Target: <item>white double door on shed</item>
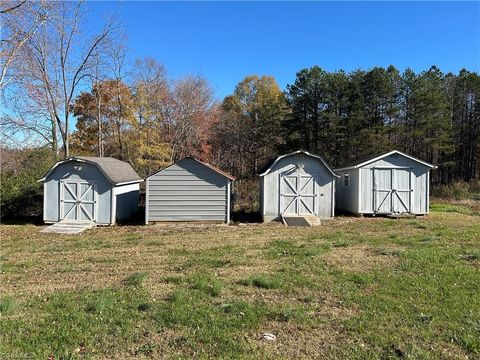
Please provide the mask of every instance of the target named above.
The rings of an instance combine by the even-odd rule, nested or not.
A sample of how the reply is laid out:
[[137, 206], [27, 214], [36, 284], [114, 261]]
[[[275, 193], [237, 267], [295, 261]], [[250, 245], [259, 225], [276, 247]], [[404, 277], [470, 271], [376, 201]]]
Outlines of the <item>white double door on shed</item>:
[[96, 211], [97, 195], [95, 185], [93, 182], [81, 181], [69, 181], [65, 180], [60, 182], [60, 220], [79, 221], [88, 221], [95, 222], [96, 218]]
[[412, 168], [374, 168], [373, 171], [374, 207], [374, 212], [379, 214], [400, 213], [410, 213], [412, 209], [412, 199], [413, 195], [412, 180]]
[[282, 215], [316, 215], [317, 211], [317, 195], [316, 176], [308, 174], [295, 174], [281, 175], [280, 178], [280, 210]]

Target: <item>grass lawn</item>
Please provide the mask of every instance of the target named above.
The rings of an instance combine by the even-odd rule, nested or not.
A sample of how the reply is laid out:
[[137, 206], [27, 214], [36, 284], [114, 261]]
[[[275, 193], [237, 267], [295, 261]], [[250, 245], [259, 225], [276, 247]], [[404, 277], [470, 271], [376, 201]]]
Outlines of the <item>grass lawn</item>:
[[[480, 213], [469, 206], [433, 203], [431, 216], [414, 219], [399, 219], [339, 217], [315, 228], [290, 228], [277, 224], [257, 224], [234, 226], [204, 225], [99, 227], [78, 235], [62, 236], [38, 233], [41, 227], [31, 225], [1, 226], [0, 358], [70, 359], [103, 358], [260, 358], [429, 359], [480, 359]], [[265, 332], [276, 334], [276, 341], [266, 341], [260, 335]]]

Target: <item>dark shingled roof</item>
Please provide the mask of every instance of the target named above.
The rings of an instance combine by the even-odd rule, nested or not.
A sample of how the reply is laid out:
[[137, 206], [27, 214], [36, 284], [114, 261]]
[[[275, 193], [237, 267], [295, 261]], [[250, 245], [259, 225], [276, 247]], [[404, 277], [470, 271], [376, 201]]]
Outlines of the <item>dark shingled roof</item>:
[[115, 184], [137, 181], [144, 181], [135, 171], [130, 164], [114, 158], [110, 157], [94, 157], [80, 156], [76, 156], [71, 158], [71, 160], [78, 159], [97, 165], [100, 169], [111, 182]]
[[45, 176], [38, 181], [44, 181], [49, 175], [58, 165], [71, 161], [82, 161], [97, 166], [99, 169], [111, 183], [116, 184], [135, 182], [141, 182], [143, 180], [128, 163], [109, 157], [98, 157], [78, 156], [74, 156], [56, 163]]
[[233, 181], [237, 179], [236, 178], [230, 174], [210, 164], [199, 160], [192, 157], [188, 157], [202, 164], [216, 172]]

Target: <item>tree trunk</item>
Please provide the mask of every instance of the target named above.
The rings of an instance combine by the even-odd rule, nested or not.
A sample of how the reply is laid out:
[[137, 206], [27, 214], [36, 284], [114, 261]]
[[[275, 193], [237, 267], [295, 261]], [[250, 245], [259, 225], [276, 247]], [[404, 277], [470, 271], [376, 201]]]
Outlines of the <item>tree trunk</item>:
[[97, 135], [98, 147], [98, 154], [99, 158], [104, 156], [103, 147], [102, 120], [101, 119], [101, 101], [100, 96], [101, 95], [97, 94], [97, 115], [98, 131]]
[[52, 152], [55, 160], [57, 160], [58, 156], [58, 148], [57, 135], [57, 131], [56, 122], [54, 121], [52, 121]]

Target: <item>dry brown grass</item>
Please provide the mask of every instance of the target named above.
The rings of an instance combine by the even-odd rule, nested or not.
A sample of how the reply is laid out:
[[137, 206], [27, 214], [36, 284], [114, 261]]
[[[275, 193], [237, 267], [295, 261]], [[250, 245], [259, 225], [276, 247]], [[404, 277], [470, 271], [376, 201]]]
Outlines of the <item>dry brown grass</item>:
[[391, 255], [402, 250], [400, 247], [390, 247], [382, 250], [369, 246], [361, 245], [363, 246], [340, 247], [332, 249], [325, 257], [325, 260], [330, 266], [334, 266], [346, 271], [350, 271], [367, 272], [379, 268], [383, 268], [396, 265], [399, 261], [398, 256]]
[[[372, 218], [339, 217], [314, 228], [288, 228], [278, 223], [232, 226], [209, 224], [158, 224], [150, 226], [129, 226], [99, 227], [75, 236], [38, 233], [44, 226], [1, 226], [2, 244], [4, 261], [16, 265], [16, 271], [4, 271], [1, 275], [3, 293], [23, 296], [83, 288], [101, 288], [117, 284], [131, 273], [145, 271], [149, 273], [148, 287], [159, 297], [171, 291], [171, 284], [166, 284], [162, 279], [167, 276], [190, 274], [196, 267], [187, 265], [195, 253], [205, 253], [223, 247], [227, 248], [224, 258], [229, 258], [229, 246], [233, 251], [242, 250], [242, 255], [232, 255], [232, 264], [216, 269], [217, 276], [228, 281], [235, 282], [259, 272], [275, 272], [279, 265], [263, 256], [264, 248], [276, 240], [302, 241], [306, 238], [316, 237], [320, 242], [325, 241], [322, 236], [337, 231], [344, 232], [346, 238], [355, 238], [355, 234], [361, 233], [365, 237], [374, 237], [385, 230], [381, 227], [372, 226], [385, 220]], [[377, 266], [391, 266], [395, 259], [390, 256], [376, 255], [373, 248], [364, 246], [333, 248], [325, 259], [328, 264], [349, 270], [367, 270]], [[391, 228], [391, 234], [406, 235], [405, 230]], [[419, 229], [407, 228], [410, 234], [418, 233]]]
[[[210, 224], [204, 225], [194, 224], [99, 227], [75, 236], [65, 236], [38, 233], [44, 226], [1, 226], [2, 266], [0, 276], [3, 296], [13, 296], [20, 304], [37, 295], [47, 298], [63, 291], [114, 288], [122, 285], [123, 280], [135, 273], [148, 272], [143, 287], [151, 303], [168, 303], [167, 299], [179, 288], [193, 293], [191, 279], [199, 274], [210, 276], [222, 283], [221, 292], [205, 302], [202, 306], [212, 306], [237, 301], [276, 310], [275, 315], [266, 315], [259, 328], [250, 329], [234, 334], [252, 348], [251, 358], [332, 358], [364, 349], [369, 354], [385, 355], [389, 353], [376, 353], [378, 343], [363, 343], [360, 335], [353, 336], [345, 326], [345, 322], [363, 315], [366, 310], [359, 298], [371, 296], [374, 302], [376, 293], [383, 291], [374, 276], [385, 276], [384, 284], [389, 284], [389, 276], [395, 276], [405, 253], [419, 251], [418, 256], [431, 247], [433, 256], [437, 256], [434, 246], [443, 251], [453, 251], [455, 246], [471, 249], [475, 246], [476, 216], [451, 212], [418, 219], [401, 219], [340, 217], [313, 228], [289, 228], [277, 223], [234, 226]], [[150, 357], [137, 352], [141, 344], [155, 344], [154, 358], [200, 357], [194, 344], [183, 344], [184, 338], [191, 338], [197, 330], [179, 326], [142, 332], [137, 343], [128, 344], [114, 353], [104, 353], [93, 357], [113, 359]], [[278, 278], [281, 286], [268, 289], [241, 283], [246, 279], [258, 275]], [[436, 355], [444, 353], [445, 358], [455, 357], [451, 354], [470, 354], [457, 344], [446, 346], [444, 338], [437, 345]], [[479, 260], [464, 260], [455, 255], [456, 261], [478, 270]], [[260, 339], [261, 332], [273, 332], [277, 337], [277, 341], [269, 342]], [[429, 261], [427, 257], [413, 262]], [[392, 307], [392, 319], [397, 310]]]
[[320, 359], [330, 357], [330, 359], [335, 348], [338, 344], [350, 340], [342, 333], [342, 329], [332, 325], [329, 321], [316, 326], [309, 326], [298, 324], [291, 324], [283, 322], [271, 322], [263, 326], [262, 330], [276, 334], [277, 338], [276, 341], [270, 342], [261, 339], [258, 333], [251, 334], [249, 340], [259, 352], [263, 353], [266, 358], [273, 359]]

